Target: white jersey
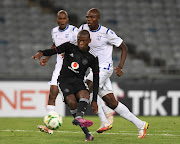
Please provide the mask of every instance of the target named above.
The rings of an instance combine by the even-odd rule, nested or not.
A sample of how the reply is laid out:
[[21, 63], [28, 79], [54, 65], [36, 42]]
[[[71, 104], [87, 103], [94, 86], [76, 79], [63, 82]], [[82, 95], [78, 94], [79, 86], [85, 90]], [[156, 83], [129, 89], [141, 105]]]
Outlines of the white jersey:
[[102, 63], [107, 63], [111, 64], [113, 63], [112, 59], [112, 55], [113, 45], [116, 45], [114, 46], [119, 47], [123, 41], [120, 37], [119, 37], [111, 30], [103, 26], [99, 25], [99, 28], [97, 30], [93, 31], [90, 30], [87, 24], [84, 24], [80, 26], [79, 31], [83, 29], [86, 30], [90, 31], [91, 43], [89, 43], [89, 47], [92, 48], [95, 53], [98, 57], [99, 61], [99, 65], [104, 64]]
[[[72, 25], [67, 25], [67, 26], [64, 30], [60, 30], [58, 25], [57, 27], [56, 27], [52, 29], [51, 33], [53, 41], [53, 43], [54, 43], [56, 47], [66, 42], [70, 42], [70, 43], [78, 45], [77, 44], [77, 40], [78, 28]], [[61, 55], [59, 54], [57, 54], [57, 64], [61, 64], [62, 66], [63, 60], [63, 59]]]
[[[77, 44], [77, 40], [78, 28], [72, 25], [67, 25], [67, 26], [64, 30], [60, 30], [58, 26], [52, 29], [51, 33], [53, 41], [53, 43], [56, 45], [54, 46], [58, 46], [66, 42], [69, 42], [76, 45]], [[51, 85], [57, 85], [57, 79], [59, 75], [60, 71], [62, 67], [63, 61], [63, 56], [62, 58], [61, 54], [57, 54], [57, 62], [55, 66], [51, 80], [49, 83]]]

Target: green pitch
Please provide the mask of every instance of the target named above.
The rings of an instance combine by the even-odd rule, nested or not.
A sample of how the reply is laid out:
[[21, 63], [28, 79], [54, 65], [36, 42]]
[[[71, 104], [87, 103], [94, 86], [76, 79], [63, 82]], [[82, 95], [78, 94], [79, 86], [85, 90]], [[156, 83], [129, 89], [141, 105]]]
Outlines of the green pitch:
[[43, 124], [43, 118], [0, 118], [0, 144], [74, 144], [87, 143], [108, 144], [119, 144], [117, 143], [124, 144], [180, 144], [180, 117], [138, 117], [144, 120], [149, 122], [150, 126], [146, 133], [146, 137], [143, 139], [137, 139], [138, 132], [135, 126], [130, 122], [118, 116], [115, 116], [112, 130], [104, 132], [103, 134], [99, 134], [95, 132], [98, 127], [99, 129], [100, 123], [100, 119], [96, 116], [91, 117], [87, 116], [85, 118], [93, 121], [94, 122], [93, 126], [89, 127], [89, 131], [90, 130], [94, 136], [94, 141], [88, 142], [84, 142], [85, 138], [83, 133], [78, 126], [73, 126], [71, 122], [72, 122], [72, 117], [63, 117], [63, 125], [57, 130], [55, 130], [53, 135], [49, 135], [45, 133], [37, 131], [37, 125]]

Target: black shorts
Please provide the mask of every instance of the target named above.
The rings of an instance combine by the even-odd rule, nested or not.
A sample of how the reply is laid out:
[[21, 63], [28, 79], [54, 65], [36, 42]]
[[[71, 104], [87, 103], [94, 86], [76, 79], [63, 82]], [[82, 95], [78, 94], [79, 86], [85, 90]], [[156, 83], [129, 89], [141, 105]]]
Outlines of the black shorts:
[[85, 85], [82, 79], [74, 78], [58, 78], [59, 86], [63, 94], [64, 98], [68, 95], [73, 94], [76, 96], [77, 93], [82, 90], [87, 90], [89, 93], [89, 91]]

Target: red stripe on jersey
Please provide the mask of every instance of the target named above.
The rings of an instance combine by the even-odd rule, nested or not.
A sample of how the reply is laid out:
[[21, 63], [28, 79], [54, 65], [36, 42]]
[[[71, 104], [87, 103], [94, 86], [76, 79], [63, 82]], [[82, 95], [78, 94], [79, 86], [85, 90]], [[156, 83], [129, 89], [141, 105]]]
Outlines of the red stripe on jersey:
[[55, 49], [58, 54], [57, 48], [56, 50], [56, 46], [55, 48]]
[[99, 74], [99, 72], [95, 73], [92, 74]]

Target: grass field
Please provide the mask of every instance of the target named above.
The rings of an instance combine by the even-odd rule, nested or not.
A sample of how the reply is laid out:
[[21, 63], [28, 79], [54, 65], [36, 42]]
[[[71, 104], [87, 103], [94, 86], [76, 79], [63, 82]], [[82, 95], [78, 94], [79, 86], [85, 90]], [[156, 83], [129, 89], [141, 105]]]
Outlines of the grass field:
[[78, 126], [73, 126], [71, 122], [73, 117], [63, 117], [63, 125], [58, 130], [54, 131], [54, 135], [49, 135], [45, 133], [39, 132], [36, 125], [43, 124], [43, 118], [0, 118], [0, 144], [77, 144], [86, 143], [109, 144], [140, 144], [180, 144], [180, 117], [138, 117], [142, 119], [149, 122], [150, 126], [144, 139], [137, 139], [138, 133], [137, 129], [133, 124], [122, 118], [118, 116], [115, 116], [112, 130], [104, 132], [103, 134], [99, 134], [95, 132], [98, 127], [99, 129], [100, 123], [99, 119], [96, 115], [91, 117], [87, 116], [85, 118], [93, 121], [94, 125], [89, 128], [94, 136], [94, 141], [88, 142], [84, 142], [85, 137], [83, 133]]

